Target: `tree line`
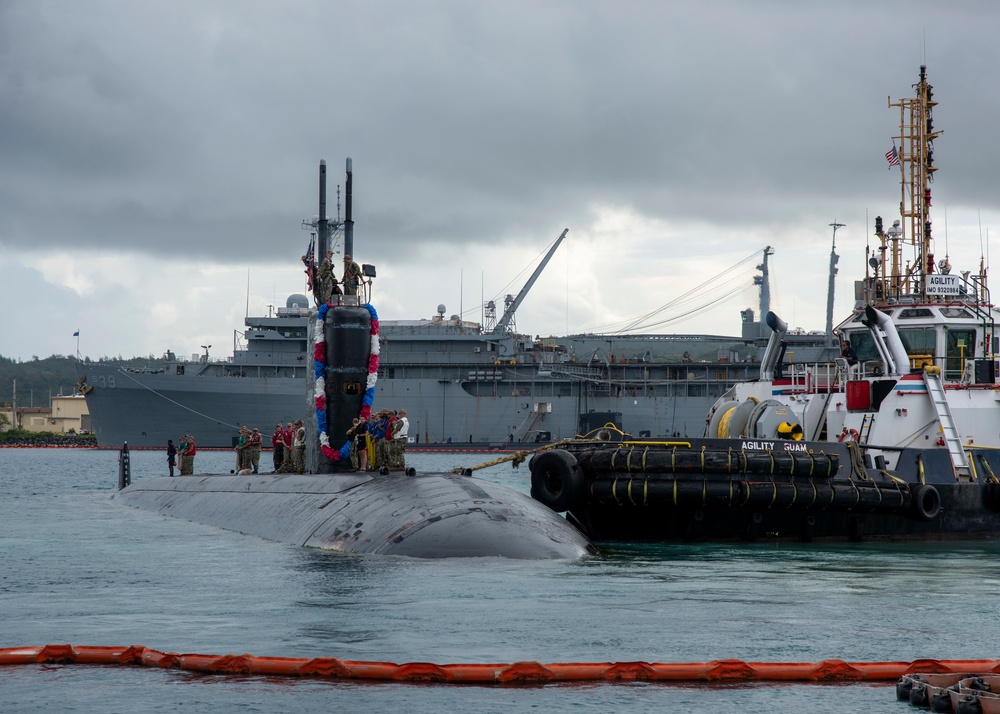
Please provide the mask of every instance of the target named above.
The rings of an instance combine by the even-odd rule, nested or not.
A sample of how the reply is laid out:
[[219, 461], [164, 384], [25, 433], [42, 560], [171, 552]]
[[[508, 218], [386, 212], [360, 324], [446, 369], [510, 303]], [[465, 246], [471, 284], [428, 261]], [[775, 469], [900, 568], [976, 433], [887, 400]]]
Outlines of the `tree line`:
[[[18, 407], [40, 406], [49, 407], [50, 396], [70, 396], [78, 392], [76, 385], [79, 379], [76, 356], [54, 355], [44, 358], [33, 357], [27, 361], [22, 361], [0, 355], [0, 405], [9, 407], [13, 404], [15, 379]], [[161, 368], [165, 360], [151, 356], [145, 357], [103, 357], [99, 360], [83, 359], [84, 364], [97, 361], [114, 363], [126, 368], [137, 369], [148, 367]]]

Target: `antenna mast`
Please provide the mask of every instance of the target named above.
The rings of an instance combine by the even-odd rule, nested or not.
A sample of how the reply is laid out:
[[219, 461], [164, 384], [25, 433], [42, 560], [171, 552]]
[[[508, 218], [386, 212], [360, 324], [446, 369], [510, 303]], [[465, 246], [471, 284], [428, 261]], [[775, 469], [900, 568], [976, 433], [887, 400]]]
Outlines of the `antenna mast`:
[[836, 232], [839, 228], [846, 227], [846, 225], [838, 223], [835, 219], [835, 223], [827, 224], [833, 228], [833, 237], [830, 257], [826, 325], [826, 333], [832, 345], [833, 341], [833, 316], [835, 292], [835, 278], [838, 272], [837, 265], [839, 261], [839, 257], [835, 251]]
[[760, 337], [765, 337], [770, 334], [770, 330], [766, 324], [766, 316], [770, 309], [770, 294], [768, 257], [774, 254], [774, 249], [770, 246], [766, 246], [763, 250], [763, 262], [755, 267], [757, 270], [761, 271], [761, 275], [754, 276], [754, 285], [759, 286], [760, 290], [759, 295], [760, 323]]
[[[894, 138], [899, 140], [902, 234], [892, 241], [892, 273], [890, 277], [889, 295], [910, 294], [922, 301], [927, 299], [927, 285], [923, 276], [934, 272], [933, 255], [931, 251], [932, 225], [930, 217], [931, 197], [930, 185], [937, 168], [933, 164], [933, 142], [942, 133], [934, 130], [932, 111], [937, 102], [933, 101], [932, 87], [927, 81], [925, 65], [920, 65], [919, 82], [913, 86], [917, 96], [895, 102], [889, 101], [888, 107], [900, 107], [900, 135]], [[913, 245], [915, 252], [913, 264], [908, 263], [904, 272], [901, 265], [901, 243]]]

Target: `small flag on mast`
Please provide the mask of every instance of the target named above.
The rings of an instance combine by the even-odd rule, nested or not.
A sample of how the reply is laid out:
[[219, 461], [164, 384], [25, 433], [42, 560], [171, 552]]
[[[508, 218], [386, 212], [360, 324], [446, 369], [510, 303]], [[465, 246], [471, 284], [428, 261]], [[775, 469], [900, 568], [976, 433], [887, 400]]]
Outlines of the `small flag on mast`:
[[75, 337], [78, 337], [80, 333], [79, 330], [78, 330], [73, 333], [74, 338]]
[[896, 148], [894, 144], [890, 151], [886, 152], [885, 156], [889, 163], [890, 167], [894, 166], [898, 166], [900, 162], [899, 156]]
[[316, 278], [315, 265], [315, 233], [311, 235], [306, 255], [302, 256], [302, 260], [305, 266], [305, 272], [307, 279], [307, 288], [311, 291], [315, 289]]

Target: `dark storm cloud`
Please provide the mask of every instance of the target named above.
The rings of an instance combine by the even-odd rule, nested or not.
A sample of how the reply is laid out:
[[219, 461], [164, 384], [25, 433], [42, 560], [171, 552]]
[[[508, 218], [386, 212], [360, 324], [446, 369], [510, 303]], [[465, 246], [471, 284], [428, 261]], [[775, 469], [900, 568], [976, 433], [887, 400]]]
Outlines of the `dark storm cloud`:
[[989, 3], [899, 3], [607, 3], [589, 2], [513, 3], [15, 2], [0, 6], [0, 241], [7, 249], [36, 245], [42, 228], [52, 246], [179, 251], [219, 259], [238, 250], [266, 261], [276, 240], [299, 240], [299, 220], [315, 213], [315, 164], [325, 157], [331, 166], [330, 213], [346, 154], [355, 158], [355, 215], [359, 233], [383, 249], [410, 252], [425, 244], [548, 239], [561, 225], [586, 220], [595, 205], [627, 206], [646, 216], [675, 221], [793, 225], [805, 218], [866, 206], [886, 190], [873, 166], [883, 162], [898, 116], [885, 108], [885, 96], [910, 96], [925, 37], [932, 82], [938, 87], [949, 167], [947, 195], [994, 208], [997, 200], [988, 140], [996, 103], [997, 52], [989, 35], [998, 14]]

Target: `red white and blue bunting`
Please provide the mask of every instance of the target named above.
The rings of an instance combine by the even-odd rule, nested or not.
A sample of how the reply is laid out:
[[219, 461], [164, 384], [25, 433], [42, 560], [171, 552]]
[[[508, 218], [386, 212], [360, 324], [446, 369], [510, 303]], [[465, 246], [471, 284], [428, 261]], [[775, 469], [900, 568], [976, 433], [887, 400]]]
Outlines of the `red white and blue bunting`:
[[[338, 450], [331, 447], [327, 429], [325, 381], [326, 352], [325, 333], [325, 317], [332, 305], [327, 302], [318, 308], [317, 319], [314, 332], [314, 363], [315, 385], [314, 393], [317, 424], [321, 451], [326, 458], [334, 462], [349, 458], [350, 450], [350, 442], [349, 438]], [[364, 304], [371, 316], [371, 343], [366, 388], [359, 417], [367, 420], [370, 416], [376, 384], [379, 358], [379, 323], [376, 311], [370, 304]]]

